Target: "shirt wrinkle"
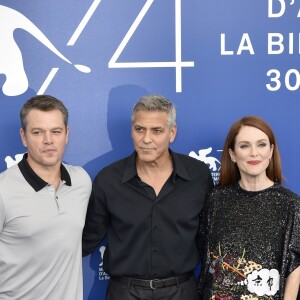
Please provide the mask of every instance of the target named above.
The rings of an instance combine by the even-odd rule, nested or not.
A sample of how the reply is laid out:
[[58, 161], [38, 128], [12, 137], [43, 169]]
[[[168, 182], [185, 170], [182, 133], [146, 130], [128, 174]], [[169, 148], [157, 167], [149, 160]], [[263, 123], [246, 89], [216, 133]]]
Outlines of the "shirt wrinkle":
[[[0, 300], [17, 299], [27, 300], [38, 299], [66, 299], [79, 300], [83, 298], [81, 241], [87, 206], [91, 190], [91, 180], [87, 173], [80, 167], [65, 164], [61, 166], [63, 180], [56, 192], [54, 185], [49, 185], [37, 176], [32, 175], [33, 170], [29, 167], [25, 155], [19, 165], [12, 166], [2, 173], [0, 177], [0, 269]], [[72, 177], [73, 186], [63, 183], [68, 180], [68, 176]], [[40, 188], [42, 184], [42, 189], [35, 192], [32, 187]], [[39, 181], [34, 186], [29, 183]]]
[[128, 276], [145, 279], [162, 278], [190, 272], [195, 268], [200, 256], [197, 249], [196, 238], [199, 225], [200, 214], [207, 194], [213, 186], [213, 183], [208, 166], [202, 162], [183, 154], [170, 151], [173, 163], [173, 171], [157, 196], [152, 186], [142, 183], [138, 176], [136, 168], [136, 153], [112, 164], [100, 171], [95, 178], [92, 196], [89, 204], [83, 236], [83, 256], [91, 253], [108, 233], [108, 245], [104, 253], [103, 268], [111, 276]]

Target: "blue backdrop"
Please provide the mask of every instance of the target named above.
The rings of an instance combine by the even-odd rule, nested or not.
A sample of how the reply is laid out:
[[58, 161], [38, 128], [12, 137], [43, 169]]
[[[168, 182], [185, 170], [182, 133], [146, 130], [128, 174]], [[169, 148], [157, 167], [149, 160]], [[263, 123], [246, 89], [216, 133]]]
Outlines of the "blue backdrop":
[[[9, 0], [0, 2], [0, 172], [17, 162], [24, 150], [19, 137], [19, 109], [26, 100], [35, 94], [51, 94], [64, 101], [70, 112], [71, 137], [64, 159], [67, 163], [83, 166], [93, 178], [102, 167], [133, 152], [130, 134], [130, 114], [133, 103], [141, 96], [149, 93], [162, 94], [174, 102], [178, 111], [178, 135], [172, 146], [173, 150], [194, 156], [208, 163], [215, 181], [219, 175], [221, 151], [226, 133], [233, 122], [245, 115], [258, 115], [266, 119], [275, 131], [281, 152], [286, 186], [300, 194], [299, 173], [300, 157], [298, 153], [300, 148], [299, 125], [300, 102], [299, 94], [300, 82], [299, 1], [269, 0], [232, 0], [228, 1], [180, 0], [115, 0], [57, 1], [36, 0], [26, 1]], [[102, 257], [105, 242], [92, 255], [84, 258], [84, 299], [104, 299], [107, 277], [102, 268]]]

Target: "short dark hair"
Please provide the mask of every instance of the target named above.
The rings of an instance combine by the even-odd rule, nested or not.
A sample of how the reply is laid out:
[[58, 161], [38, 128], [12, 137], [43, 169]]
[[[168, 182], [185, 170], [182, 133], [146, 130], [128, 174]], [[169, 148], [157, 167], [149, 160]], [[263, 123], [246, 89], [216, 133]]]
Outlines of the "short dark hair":
[[224, 186], [236, 182], [240, 179], [240, 173], [236, 163], [231, 162], [231, 158], [229, 153], [229, 149], [232, 149], [234, 152], [235, 147], [236, 137], [240, 131], [243, 126], [247, 126], [254, 127], [264, 132], [268, 137], [270, 145], [273, 145], [273, 154], [266, 172], [267, 177], [273, 181], [281, 183], [282, 179], [283, 179], [282, 172], [280, 155], [277, 142], [274, 134], [272, 128], [268, 125], [266, 121], [259, 117], [255, 116], [246, 116], [241, 119], [235, 122], [231, 127], [226, 138], [223, 150], [221, 162], [221, 168], [219, 185]]
[[52, 96], [48, 95], [38, 95], [31, 98], [25, 102], [21, 109], [20, 114], [20, 116], [21, 126], [24, 131], [26, 130], [27, 121], [27, 117], [29, 113], [32, 109], [35, 109], [46, 112], [49, 111], [58, 110], [62, 113], [65, 126], [67, 127], [68, 123], [68, 111], [63, 102], [56, 98]]

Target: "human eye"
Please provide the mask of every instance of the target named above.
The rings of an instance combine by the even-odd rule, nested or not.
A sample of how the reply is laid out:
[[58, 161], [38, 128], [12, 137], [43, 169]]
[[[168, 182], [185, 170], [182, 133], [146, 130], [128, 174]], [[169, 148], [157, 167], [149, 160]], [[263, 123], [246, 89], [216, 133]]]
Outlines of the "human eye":
[[248, 147], [248, 145], [246, 144], [241, 144], [240, 147], [242, 149], [247, 149]]
[[267, 143], [265, 142], [260, 142], [258, 145], [258, 147], [263, 148], [267, 146]]
[[32, 133], [33, 135], [37, 136], [42, 134], [42, 131], [40, 130], [33, 130]]
[[53, 132], [52, 133], [56, 135], [58, 135], [62, 133], [62, 129], [55, 129], [51, 131]]
[[164, 132], [162, 128], [154, 128], [153, 130], [154, 134], [159, 135], [163, 133]]
[[135, 126], [134, 128], [135, 132], [140, 133], [144, 132], [143, 131], [143, 128], [139, 126]]

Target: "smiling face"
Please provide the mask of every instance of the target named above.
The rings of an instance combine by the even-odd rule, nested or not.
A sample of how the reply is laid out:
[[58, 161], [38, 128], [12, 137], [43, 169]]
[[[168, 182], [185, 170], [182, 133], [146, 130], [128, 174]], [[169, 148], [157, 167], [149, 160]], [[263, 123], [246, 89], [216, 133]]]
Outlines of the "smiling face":
[[176, 134], [176, 126], [169, 127], [168, 122], [168, 116], [166, 112], [158, 111], [146, 111], [140, 110], [135, 113], [134, 118], [132, 124], [132, 135], [134, 147], [137, 153], [138, 161], [144, 163], [158, 163], [162, 162], [169, 157], [169, 151], [168, 153], [169, 143], [173, 142], [175, 138]]
[[65, 147], [68, 141], [69, 132], [69, 128], [66, 128], [62, 114], [59, 110], [45, 111], [41, 111], [37, 109], [31, 109], [26, 118], [27, 124], [25, 130], [21, 129], [20, 132], [23, 144], [27, 148], [28, 154], [27, 162], [35, 172], [44, 168], [55, 167], [60, 167], [61, 162]]
[[242, 126], [237, 136], [236, 136], [234, 148], [229, 150], [232, 161], [236, 163], [240, 171], [241, 179], [253, 178], [262, 179], [267, 178], [266, 174], [266, 170], [269, 165], [269, 161], [272, 156], [273, 152], [273, 145], [271, 145], [268, 136], [264, 132], [254, 127], [248, 126]]

